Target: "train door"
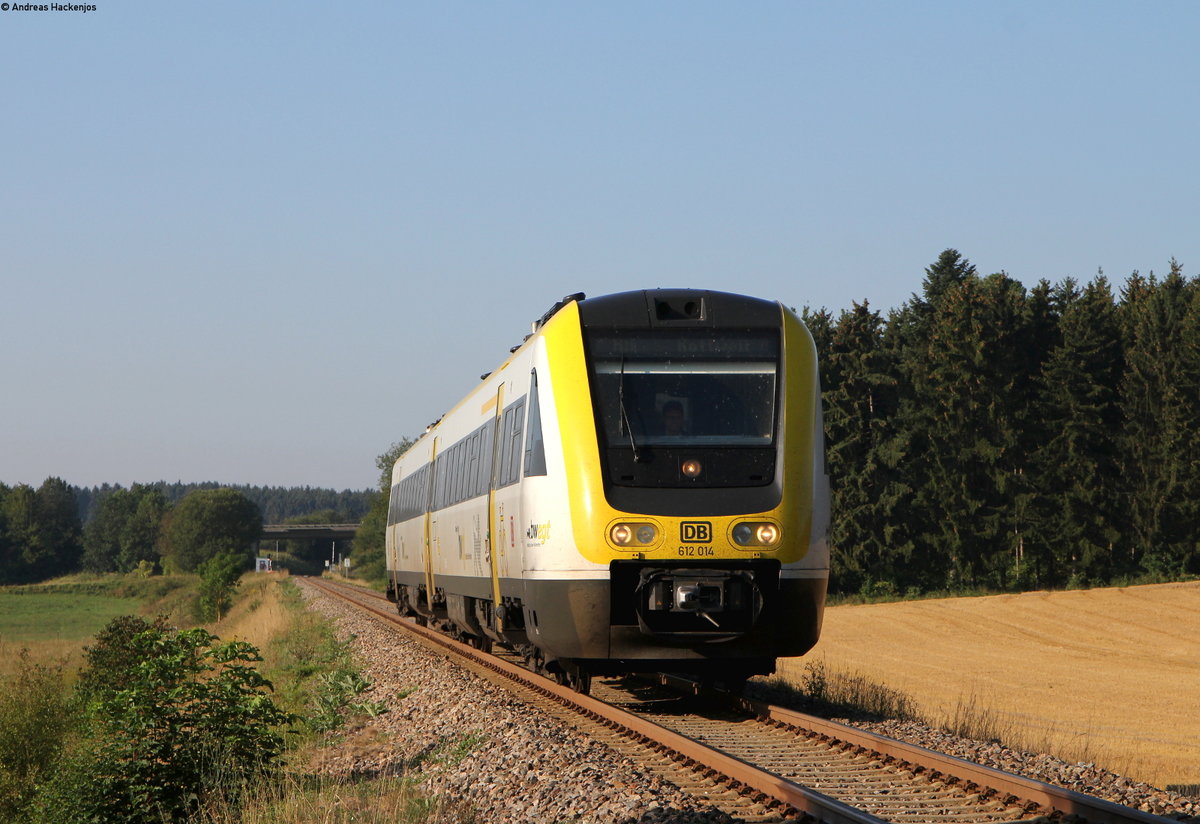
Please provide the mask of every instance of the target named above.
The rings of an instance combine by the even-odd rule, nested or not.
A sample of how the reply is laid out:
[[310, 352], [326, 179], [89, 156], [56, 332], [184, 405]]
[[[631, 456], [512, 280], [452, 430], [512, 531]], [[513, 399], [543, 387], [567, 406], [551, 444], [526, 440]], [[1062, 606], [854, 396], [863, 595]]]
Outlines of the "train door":
[[525, 397], [520, 396], [508, 403], [499, 421], [497, 429], [496, 465], [494, 473], [495, 499], [494, 512], [495, 562], [500, 580], [519, 576], [523, 566], [523, 541], [518, 540], [522, 530], [520, 478], [521, 479]]
[[435, 594], [435, 585], [433, 567], [433, 540], [437, 524], [437, 517], [434, 507], [437, 502], [437, 496], [435, 491], [438, 485], [438, 475], [436, 458], [438, 453], [438, 439], [434, 438], [430, 463], [431, 478], [427, 490], [427, 497], [423, 522], [423, 558], [425, 577], [427, 608], [432, 612], [434, 608]]
[[499, 465], [498, 454], [502, 439], [500, 435], [504, 403], [504, 385], [502, 382], [498, 388], [495, 404], [495, 416], [491, 430], [492, 434], [490, 441], [490, 466], [488, 486], [488, 522], [485, 540], [486, 555], [491, 577], [493, 601], [496, 629], [502, 632], [504, 628], [502, 619], [503, 613], [499, 608], [502, 603], [501, 599], [497, 558], [497, 549], [499, 545], [498, 531], [502, 522], [502, 513], [498, 513], [496, 500], [498, 469]]

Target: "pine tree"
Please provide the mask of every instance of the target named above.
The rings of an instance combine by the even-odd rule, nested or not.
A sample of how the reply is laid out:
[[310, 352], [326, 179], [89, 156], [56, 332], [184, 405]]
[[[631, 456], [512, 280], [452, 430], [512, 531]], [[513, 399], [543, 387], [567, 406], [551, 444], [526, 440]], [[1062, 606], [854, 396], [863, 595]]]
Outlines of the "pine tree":
[[931, 590], [945, 587], [950, 577], [951, 555], [946, 546], [931, 538], [940, 528], [941, 510], [930, 491], [932, 466], [931, 457], [936, 421], [928, 404], [930, 357], [935, 318], [948, 295], [959, 292], [963, 284], [977, 279], [975, 267], [955, 249], [945, 249], [931, 266], [926, 268], [921, 295], [914, 294], [901, 308], [890, 312], [882, 342], [897, 376], [894, 423], [888, 438], [879, 445], [880, 462], [894, 472], [895, 481], [882, 499], [884, 526], [894, 565], [897, 585], [905, 589]]
[[948, 588], [1012, 585], [1022, 560], [1024, 517], [1017, 504], [1028, 499], [1022, 426], [1023, 409], [1029, 399], [1027, 382], [1029, 317], [1023, 286], [1002, 273], [982, 279], [972, 275], [941, 295], [931, 314], [926, 346], [909, 348], [908, 371], [914, 387], [909, 419], [921, 448], [913, 454], [920, 476], [913, 504], [924, 531], [920, 541], [933, 553]]
[[865, 302], [842, 314], [832, 331], [828, 370], [838, 376], [836, 385], [825, 393], [825, 422], [831, 445], [827, 450], [832, 492], [831, 542], [833, 546], [831, 584], [836, 591], [869, 591], [874, 585], [897, 586], [896, 549], [889, 542], [888, 518], [890, 502], [896, 499], [898, 479], [895, 467], [887, 464], [886, 449], [896, 408], [896, 374], [889, 354], [883, 347], [883, 320]]
[[1125, 420], [1121, 452], [1121, 469], [1125, 482], [1129, 522], [1127, 566], [1138, 566], [1161, 576], [1175, 576], [1197, 565], [1196, 500], [1200, 485], [1197, 475], [1197, 430], [1200, 425], [1200, 354], [1198, 350], [1197, 283], [1184, 278], [1180, 265], [1172, 260], [1169, 274], [1160, 282], [1151, 274], [1147, 280], [1132, 276], [1124, 291], [1128, 299], [1122, 309], [1127, 340], [1125, 375], [1121, 384], [1121, 403]]
[[1102, 583], [1108, 581], [1115, 570], [1115, 548], [1120, 536], [1118, 499], [1115, 488], [1118, 477], [1117, 449], [1120, 415], [1116, 390], [1122, 370], [1123, 355], [1116, 306], [1107, 280], [1099, 276], [1080, 293], [1070, 279], [1057, 289], [1055, 297], [1061, 312], [1061, 342], [1053, 349], [1039, 380], [1036, 410], [1046, 437], [1032, 458], [1038, 490], [1038, 547], [1045, 550], [1029, 558], [1035, 586], [1060, 586], [1067, 583]]

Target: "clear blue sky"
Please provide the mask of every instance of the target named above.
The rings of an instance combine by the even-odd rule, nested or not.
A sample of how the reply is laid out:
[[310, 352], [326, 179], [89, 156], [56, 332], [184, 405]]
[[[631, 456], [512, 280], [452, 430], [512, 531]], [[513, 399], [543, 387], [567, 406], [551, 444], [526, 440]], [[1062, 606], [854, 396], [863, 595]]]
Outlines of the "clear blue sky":
[[362, 488], [377, 482], [374, 458], [394, 441], [420, 432], [488, 372], [559, 296], [661, 286], [709, 287], [838, 311], [864, 299], [886, 311], [919, 289], [924, 270], [945, 247], [956, 247], [984, 273], [1004, 270], [1023, 283], [1166, 270], [1173, 255], [1191, 276], [1200, 268], [1200, 2], [868, 2], [286, 3], [96, 0], [92, 13], [0, 11], [0, 482], [37, 484], [52, 474], [77, 484], [169, 480]]

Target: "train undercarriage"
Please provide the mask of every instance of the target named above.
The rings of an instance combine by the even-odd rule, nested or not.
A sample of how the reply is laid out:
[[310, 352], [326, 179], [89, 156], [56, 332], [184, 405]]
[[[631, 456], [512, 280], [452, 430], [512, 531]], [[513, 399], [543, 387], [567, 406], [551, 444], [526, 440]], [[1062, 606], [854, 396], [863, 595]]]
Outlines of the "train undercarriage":
[[503, 596], [498, 608], [487, 592], [465, 594], [437, 585], [430, 595], [426, 582], [393, 580], [387, 591], [400, 613], [487, 652], [496, 644], [522, 656], [530, 668], [580, 692], [588, 692], [592, 677], [648, 672], [683, 673], [735, 690], [752, 676], [773, 673], [778, 655], [802, 655], [816, 642], [825, 590], [818, 580], [781, 579], [777, 561], [698, 562], [680, 568], [652, 562], [613, 561], [608, 579], [511, 582], [525, 591], [524, 597]]

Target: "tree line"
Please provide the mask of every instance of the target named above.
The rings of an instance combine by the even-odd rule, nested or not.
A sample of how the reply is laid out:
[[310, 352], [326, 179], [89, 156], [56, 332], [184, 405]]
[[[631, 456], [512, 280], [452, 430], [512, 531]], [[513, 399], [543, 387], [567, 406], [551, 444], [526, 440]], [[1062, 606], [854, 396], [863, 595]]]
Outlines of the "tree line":
[[1029, 290], [1004, 272], [983, 276], [957, 250], [947, 248], [926, 271], [921, 292], [884, 317], [864, 302], [838, 314], [805, 309], [803, 314], [816, 342], [823, 383], [828, 470], [832, 489], [832, 591], [873, 595], [938, 591], [1015, 590], [1171, 579], [1200, 573], [1200, 279], [1187, 277], [1174, 259], [1165, 277], [1132, 273], [1116, 292], [1102, 273], [1084, 285], [1069, 277], [1054, 285], [1043, 279]]
[[[280, 523], [321, 510], [331, 510], [345, 514], [348, 521], [360, 521], [370, 508], [371, 490], [340, 490], [306, 486], [298, 487], [235, 485], [208, 482], [192, 483], [160, 481], [143, 485], [160, 491], [169, 503], [176, 503], [193, 491], [204, 489], [232, 488], [238, 491], [257, 505], [263, 514], [264, 523]], [[84, 524], [90, 521], [101, 501], [108, 495], [123, 488], [119, 485], [107, 484], [89, 487], [73, 487], [78, 503], [80, 516]]]
[[[52, 476], [36, 488], [23, 483], [12, 487], [0, 483], [0, 584], [30, 583], [80, 571], [97, 573], [142, 571], [146, 574], [157, 571], [202, 572], [217, 565], [231, 570], [248, 568], [265, 518], [260, 499], [271, 505], [270, 522], [347, 522], [361, 519], [372, 501], [372, 493], [304, 488], [260, 487], [220, 487], [215, 484], [134, 484], [130, 489], [108, 484], [85, 491]], [[298, 563], [329, 549], [309, 542], [288, 542], [288, 550]], [[327, 501], [339, 504], [339, 508], [318, 508]], [[317, 570], [319, 561], [308, 564]]]

